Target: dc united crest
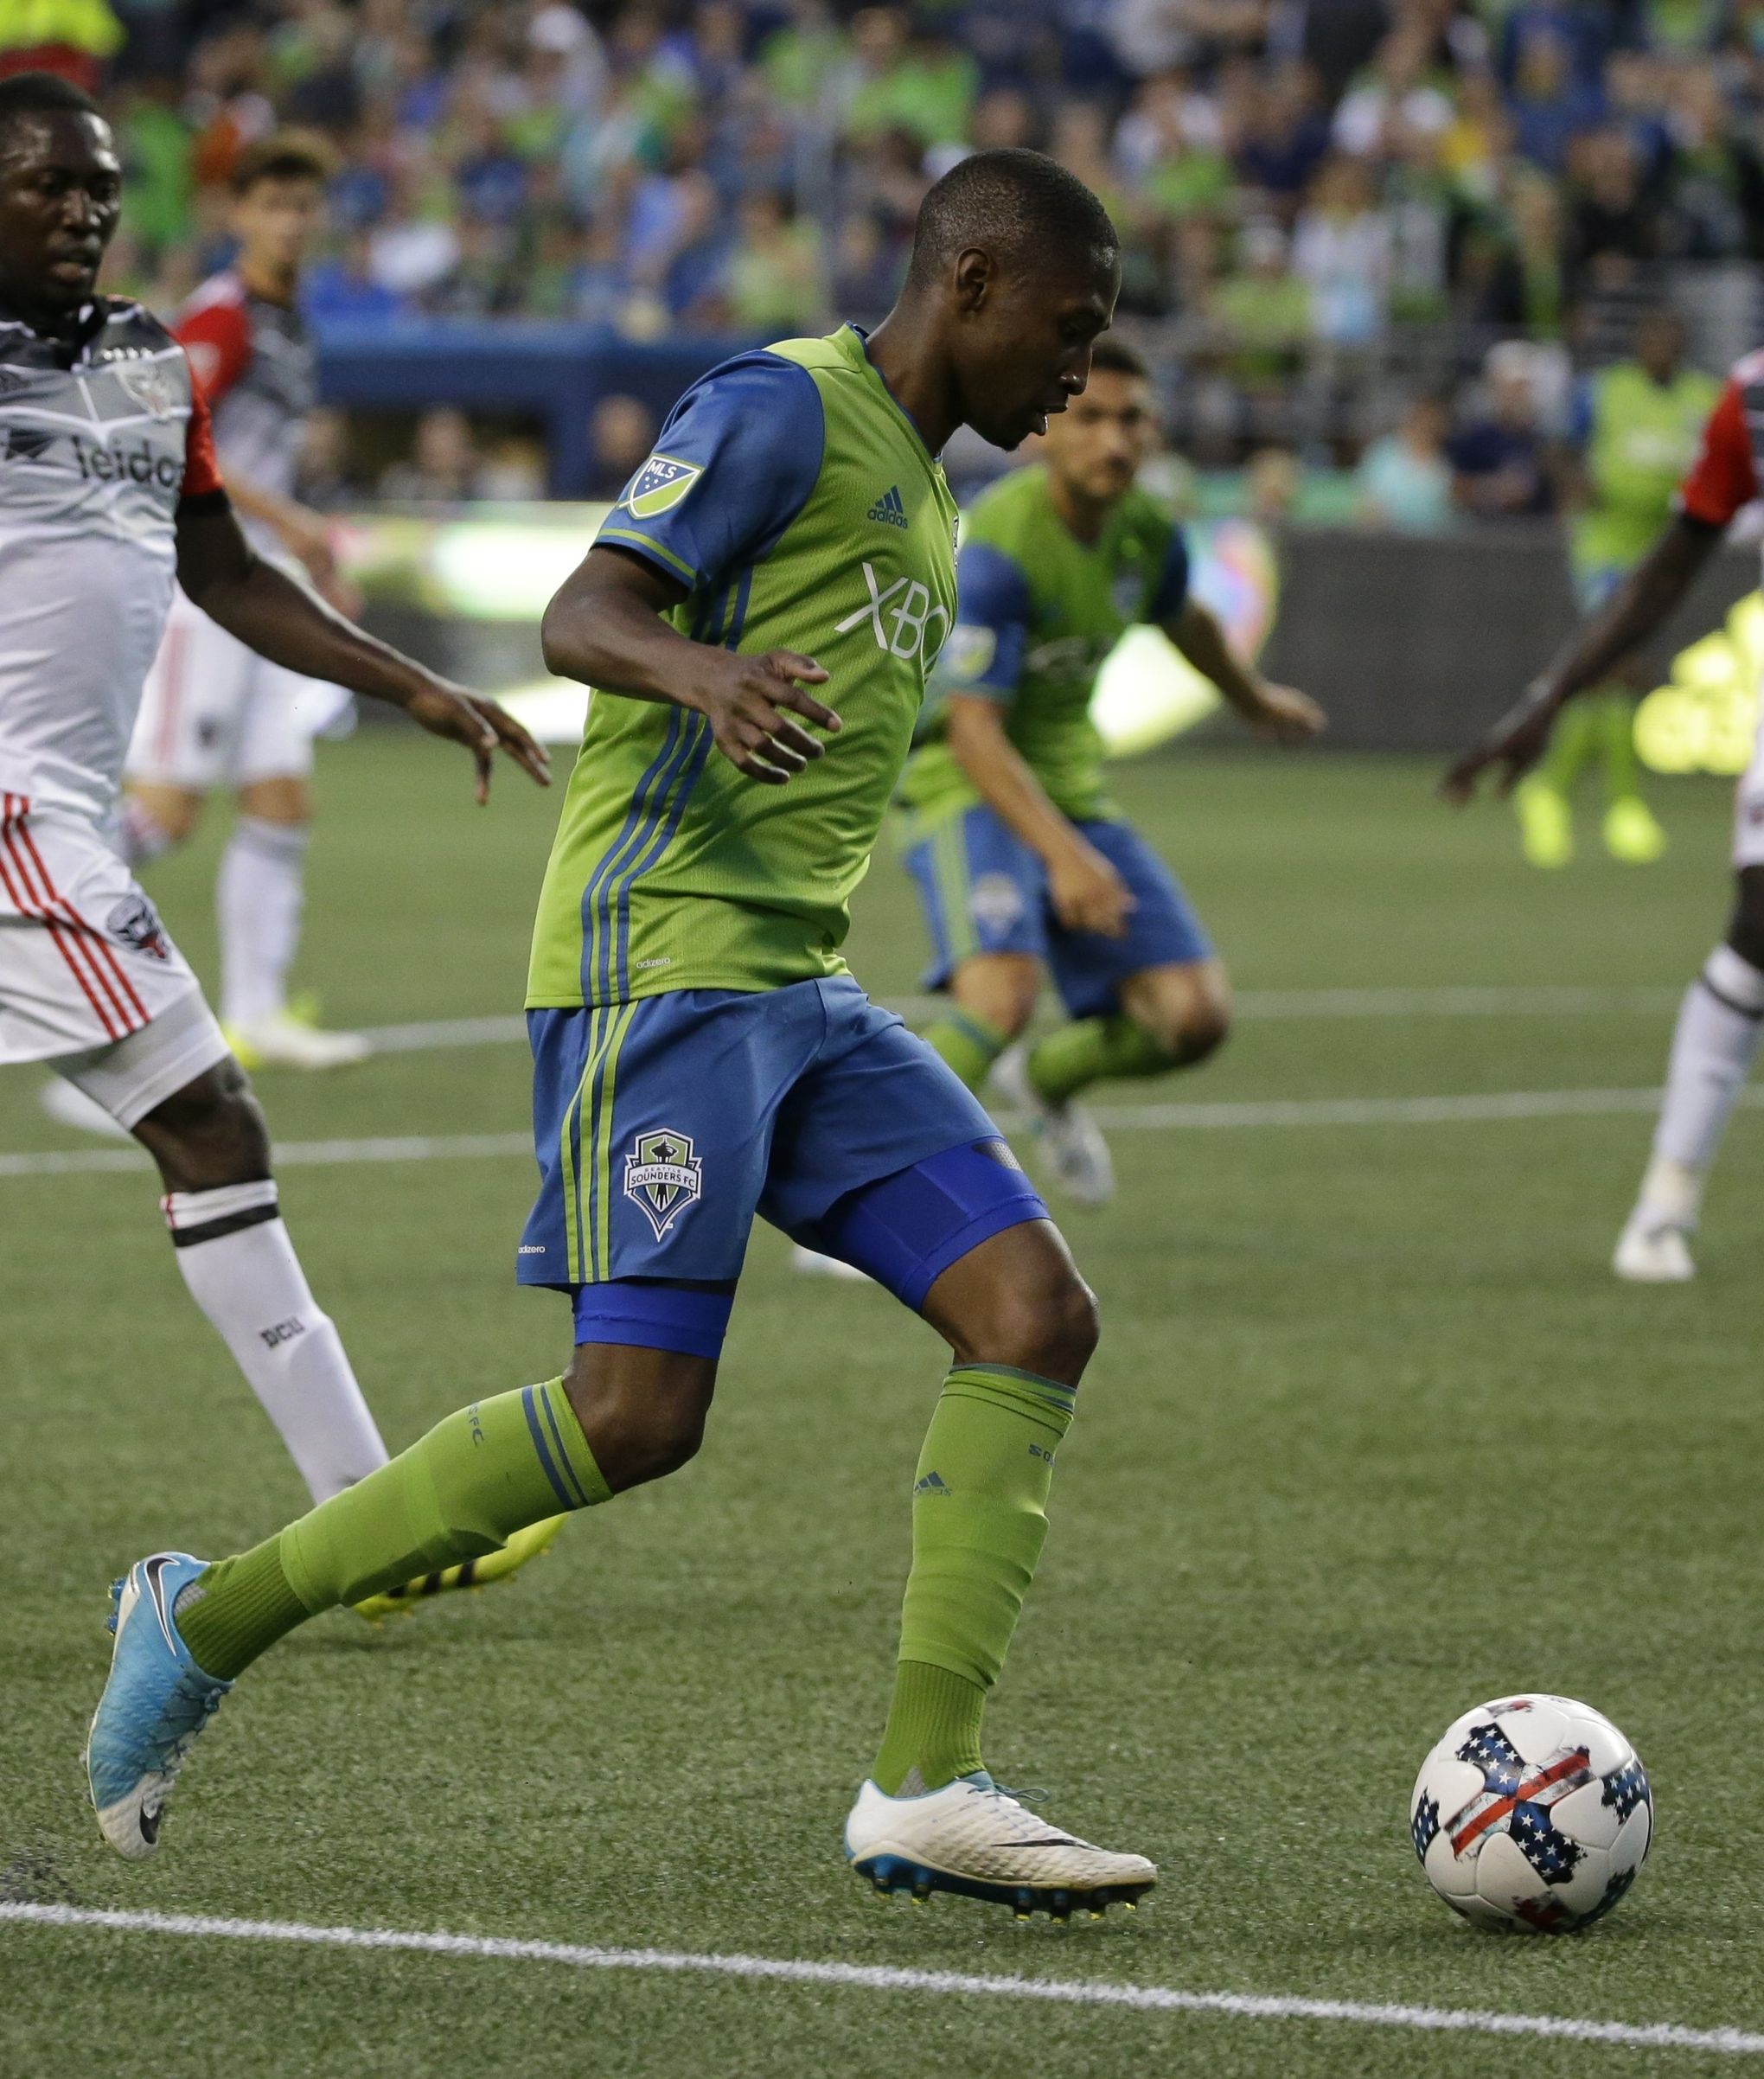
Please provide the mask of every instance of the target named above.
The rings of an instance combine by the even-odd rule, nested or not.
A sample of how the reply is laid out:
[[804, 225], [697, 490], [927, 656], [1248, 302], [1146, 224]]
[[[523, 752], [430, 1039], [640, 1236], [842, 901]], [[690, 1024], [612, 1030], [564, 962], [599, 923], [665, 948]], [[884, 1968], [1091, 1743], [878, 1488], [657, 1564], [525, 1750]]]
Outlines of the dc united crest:
[[169, 418], [176, 413], [183, 400], [180, 384], [167, 366], [153, 361], [114, 366], [114, 372], [120, 386], [133, 401], [157, 419]]
[[648, 1217], [659, 1243], [681, 1213], [700, 1198], [702, 1161], [694, 1154], [692, 1138], [672, 1129], [663, 1129], [637, 1135], [625, 1161], [624, 1192]]
[[106, 927], [110, 933], [134, 950], [164, 963], [170, 958], [170, 947], [153, 905], [142, 894], [133, 893], [118, 901], [106, 918]]

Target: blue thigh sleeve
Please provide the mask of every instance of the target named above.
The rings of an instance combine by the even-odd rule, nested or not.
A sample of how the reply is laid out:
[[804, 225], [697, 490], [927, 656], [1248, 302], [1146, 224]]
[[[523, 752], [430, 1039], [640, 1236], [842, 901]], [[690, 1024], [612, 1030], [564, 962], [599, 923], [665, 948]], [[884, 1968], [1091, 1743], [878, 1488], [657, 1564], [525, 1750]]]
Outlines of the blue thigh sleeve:
[[625, 1278], [577, 1286], [572, 1293], [576, 1342], [636, 1346], [695, 1355], [715, 1360], [719, 1357], [733, 1302], [734, 1284], [690, 1284], [675, 1281]]
[[917, 1312], [937, 1276], [979, 1244], [1006, 1228], [1050, 1217], [1042, 1199], [1002, 1140], [987, 1139], [946, 1149], [879, 1180], [858, 1188], [835, 1203], [813, 1233], [797, 1236], [811, 1246], [856, 1266]]

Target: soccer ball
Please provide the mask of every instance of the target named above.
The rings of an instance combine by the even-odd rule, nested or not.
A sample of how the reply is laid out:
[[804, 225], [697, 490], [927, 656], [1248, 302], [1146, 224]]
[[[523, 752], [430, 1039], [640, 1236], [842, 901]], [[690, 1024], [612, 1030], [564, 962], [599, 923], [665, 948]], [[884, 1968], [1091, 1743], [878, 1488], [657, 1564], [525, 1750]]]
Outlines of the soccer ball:
[[1450, 1908], [1482, 1928], [1526, 1932], [1568, 1932], [1587, 1927], [1613, 1909], [1631, 1886], [1649, 1850], [1653, 1829], [1652, 1799], [1646, 1771], [1627, 1740], [1604, 1716], [1587, 1705], [1550, 1694], [1520, 1694], [1486, 1704], [1456, 1719], [1428, 1755], [1416, 1779], [1410, 1807], [1411, 1842], [1430, 1884]]

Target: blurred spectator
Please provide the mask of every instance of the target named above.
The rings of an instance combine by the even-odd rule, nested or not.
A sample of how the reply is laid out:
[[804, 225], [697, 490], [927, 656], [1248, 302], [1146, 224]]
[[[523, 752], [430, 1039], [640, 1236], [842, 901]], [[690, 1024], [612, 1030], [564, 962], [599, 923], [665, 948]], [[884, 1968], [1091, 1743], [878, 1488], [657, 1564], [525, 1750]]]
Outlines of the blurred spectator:
[[1434, 532], [1449, 523], [1453, 508], [1454, 474], [1446, 450], [1450, 421], [1448, 408], [1441, 400], [1427, 395], [1411, 403], [1399, 428], [1370, 445], [1356, 471], [1357, 510], [1364, 524], [1400, 531]]
[[391, 464], [381, 476], [378, 494], [386, 500], [408, 503], [461, 504], [479, 495], [480, 462], [470, 425], [463, 413], [450, 406], [429, 409], [418, 419], [411, 458]]
[[1376, 206], [1371, 177], [1361, 160], [1341, 153], [1324, 162], [1297, 221], [1292, 259], [1294, 272], [1309, 289], [1312, 331], [1316, 340], [1333, 348], [1359, 348], [1370, 344], [1384, 329], [1388, 306], [1393, 257], [1390, 221]]
[[968, 149], [1041, 145], [1102, 194], [1122, 237], [1122, 315], [1138, 328], [1189, 437], [1225, 464], [1271, 440], [1352, 464], [1370, 428], [1392, 425], [1415, 392], [1476, 368], [1501, 337], [1569, 340], [1582, 359], [1616, 351], [1637, 300], [1671, 287], [1699, 317], [1699, 351], [1717, 362], [1737, 352], [1751, 321], [1747, 265], [1764, 259], [1764, 0], [930, 0], [924, 8], [810, 0], [0, 0], [0, 67], [26, 35], [105, 54], [112, 4], [130, 31], [109, 93], [130, 180], [129, 220], [110, 277], [164, 304], [226, 258], [225, 180], [241, 148], [281, 118], [299, 114], [327, 131], [344, 163], [332, 196], [333, 247], [310, 285], [315, 323], [386, 323], [402, 315], [551, 318], [648, 340], [695, 331], [762, 337], [883, 315], [900, 282], [917, 206], [931, 179]]
[[1451, 438], [1448, 451], [1454, 473], [1454, 500], [1460, 508], [1480, 520], [1501, 520], [1547, 514], [1554, 508], [1554, 489], [1542, 430], [1531, 352], [1524, 343], [1512, 341], [1492, 349], [1486, 368], [1488, 404]]
[[591, 416], [589, 428], [591, 474], [589, 493], [592, 497], [615, 499], [649, 454], [658, 431], [655, 416], [639, 398], [616, 393], [600, 400]]
[[349, 429], [346, 415], [332, 407], [317, 407], [306, 417], [295, 494], [301, 503], [320, 512], [336, 511], [348, 503], [358, 493], [349, 472]]
[[51, 70], [91, 93], [99, 88], [105, 63], [116, 55], [125, 42], [125, 28], [105, 0], [11, 0], [0, 9], [0, 76], [31, 70]]

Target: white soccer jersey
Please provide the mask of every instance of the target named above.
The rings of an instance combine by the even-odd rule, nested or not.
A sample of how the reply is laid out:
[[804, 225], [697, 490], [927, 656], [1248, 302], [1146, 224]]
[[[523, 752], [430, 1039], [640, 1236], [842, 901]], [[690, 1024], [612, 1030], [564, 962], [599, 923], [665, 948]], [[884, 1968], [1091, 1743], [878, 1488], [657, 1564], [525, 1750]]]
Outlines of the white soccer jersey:
[[[294, 496], [308, 416], [316, 400], [316, 361], [312, 342], [297, 310], [251, 291], [239, 273], [227, 269], [204, 282], [184, 305], [175, 323], [175, 336], [185, 348], [202, 393], [211, 410], [216, 449], [223, 470], [250, 486], [289, 498]], [[261, 521], [246, 518], [245, 530], [260, 553], [278, 557], [287, 553], [274, 531]]]
[[113, 806], [144, 676], [158, 647], [175, 581], [176, 511], [181, 498], [220, 492], [207, 408], [194, 389], [185, 352], [162, 324], [136, 303], [103, 297], [93, 300], [72, 344], [46, 338], [0, 312], [0, 793], [102, 821]]

